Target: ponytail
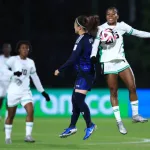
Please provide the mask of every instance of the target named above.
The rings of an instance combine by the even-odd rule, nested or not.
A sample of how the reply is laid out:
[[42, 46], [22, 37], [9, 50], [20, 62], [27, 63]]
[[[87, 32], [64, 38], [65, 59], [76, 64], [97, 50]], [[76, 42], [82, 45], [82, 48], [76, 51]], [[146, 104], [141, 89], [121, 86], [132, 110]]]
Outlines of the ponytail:
[[100, 25], [100, 21], [99, 16], [95, 15], [93, 16], [88, 16], [90, 17], [84, 16], [80, 16], [76, 18], [76, 22], [78, 26], [81, 26], [84, 30], [89, 31], [87, 32], [94, 36], [96, 36], [97, 30], [99, 28], [96, 28]]

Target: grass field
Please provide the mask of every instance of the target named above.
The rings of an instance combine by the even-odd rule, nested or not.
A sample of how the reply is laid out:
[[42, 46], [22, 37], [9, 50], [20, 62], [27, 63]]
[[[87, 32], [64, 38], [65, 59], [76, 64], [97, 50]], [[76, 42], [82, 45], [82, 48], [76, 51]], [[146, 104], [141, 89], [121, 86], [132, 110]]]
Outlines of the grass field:
[[58, 136], [69, 123], [69, 119], [58, 119], [46, 118], [42, 119], [40, 118], [36, 118], [35, 121], [33, 133], [33, 137], [36, 139], [36, 143], [24, 143], [25, 127], [25, 123], [24, 119], [18, 118], [14, 120], [14, 125], [12, 135], [12, 142], [14, 142], [10, 145], [6, 145], [4, 141], [4, 139], [3, 122], [0, 122], [0, 150], [10, 150], [8, 149], [15, 150], [70, 150], [150, 150], [150, 123], [138, 124], [133, 124], [130, 119], [125, 119], [123, 120], [125, 125], [128, 130], [128, 134], [126, 135], [121, 135], [118, 131], [116, 125], [116, 123], [114, 119], [93, 119], [93, 121], [97, 124], [98, 128], [95, 132], [91, 137], [91, 138], [85, 141], [82, 140], [84, 135], [84, 132], [85, 124], [81, 117], [79, 121], [77, 126], [78, 128], [78, 132], [74, 135], [70, 137], [64, 139], [60, 139]]

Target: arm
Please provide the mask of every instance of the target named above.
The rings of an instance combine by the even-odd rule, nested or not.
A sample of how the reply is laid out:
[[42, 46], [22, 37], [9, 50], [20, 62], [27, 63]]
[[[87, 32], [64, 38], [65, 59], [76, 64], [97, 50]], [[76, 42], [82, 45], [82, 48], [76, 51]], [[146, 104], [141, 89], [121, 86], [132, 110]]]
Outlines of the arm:
[[150, 32], [141, 31], [133, 28], [127, 24], [123, 22], [122, 21], [123, 28], [124, 26], [125, 32], [129, 35], [131, 35], [142, 38], [150, 38]]
[[70, 66], [74, 64], [80, 55], [82, 51], [82, 47], [81, 42], [80, 43], [76, 43], [75, 45], [72, 53], [68, 60], [67, 59], [66, 63], [61, 66], [58, 70], [60, 72], [64, 70]]
[[35, 86], [38, 91], [45, 97], [46, 101], [50, 101], [50, 97], [49, 96], [45, 91], [38, 76], [36, 72], [36, 69], [34, 61], [32, 61], [32, 65], [33, 65], [30, 72], [30, 75]]
[[92, 46], [92, 52], [90, 57], [93, 58], [91, 57], [96, 57], [97, 55], [98, 49], [100, 42], [100, 34], [101, 30], [99, 29], [96, 37]]
[[134, 29], [133, 30], [133, 31], [131, 35], [142, 38], [150, 38], [150, 32], [141, 31]]
[[32, 74], [31, 73], [31, 77], [34, 84], [36, 88], [40, 93], [44, 92], [44, 89], [42, 85], [38, 76], [36, 72]]

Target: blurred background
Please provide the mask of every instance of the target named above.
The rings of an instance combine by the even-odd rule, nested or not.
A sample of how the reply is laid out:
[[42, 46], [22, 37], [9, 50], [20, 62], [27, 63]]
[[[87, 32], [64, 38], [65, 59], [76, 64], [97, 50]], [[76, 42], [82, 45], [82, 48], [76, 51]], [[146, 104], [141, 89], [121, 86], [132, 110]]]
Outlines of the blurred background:
[[[30, 40], [33, 50], [30, 57], [36, 62], [37, 71], [44, 86], [48, 89], [51, 94], [52, 100], [51, 104], [46, 104], [43, 102], [42, 106], [36, 102], [38, 107], [42, 107], [45, 113], [57, 115], [63, 113], [63, 111], [68, 111], [70, 115], [71, 105], [69, 108], [65, 102], [71, 98], [71, 89], [74, 85], [75, 73], [70, 69], [61, 75], [63, 76], [57, 78], [53, 76], [53, 71], [65, 62], [71, 53], [76, 37], [73, 26], [75, 18], [80, 15], [85, 15], [98, 14], [100, 17], [101, 24], [105, 22], [105, 14], [107, 7], [114, 6], [118, 8], [120, 15], [119, 21], [123, 21], [137, 29], [150, 32], [150, 8], [149, 10], [150, 0], [109, 0], [105, 1], [99, 0], [44, 0], [40, 1], [28, 0], [0, 0], [0, 43], [1, 45], [6, 42], [11, 43], [13, 49], [12, 56], [14, 52], [17, 41], [22, 40]], [[124, 38], [126, 57], [130, 64], [134, 72], [136, 78], [137, 88], [139, 88], [139, 96], [141, 92], [141, 113], [144, 108], [149, 100], [149, 90], [147, 89], [150, 85], [150, 39], [141, 39], [134, 37], [128, 36]], [[96, 97], [89, 98], [89, 104], [93, 110], [93, 114], [99, 114], [94, 109], [102, 108], [98, 102], [102, 101], [102, 97], [104, 97], [104, 104], [105, 108], [110, 108], [109, 98], [109, 94], [104, 77], [100, 73], [100, 65], [97, 63], [97, 79], [94, 88], [101, 88], [93, 90], [92, 96], [98, 96]], [[127, 90], [123, 89], [121, 91], [122, 95], [120, 95], [122, 103], [125, 108], [130, 108], [127, 100], [128, 98], [128, 94]], [[34, 97], [36, 100], [42, 98], [33, 89]], [[119, 81], [120, 88], [125, 88], [125, 85]], [[91, 99], [97, 99], [96, 104], [91, 101]], [[62, 100], [62, 106], [60, 102], [57, 108], [57, 102]], [[25, 112], [20, 109], [19, 112], [23, 114]], [[112, 114], [112, 110], [109, 110], [108, 114]], [[129, 115], [130, 111], [125, 114], [125, 116]], [[64, 96], [68, 96], [66, 100]], [[44, 105], [47, 107], [44, 110]], [[143, 92], [147, 92], [144, 95]], [[58, 108], [64, 106], [64, 108]], [[57, 113], [56, 109], [59, 110]]]

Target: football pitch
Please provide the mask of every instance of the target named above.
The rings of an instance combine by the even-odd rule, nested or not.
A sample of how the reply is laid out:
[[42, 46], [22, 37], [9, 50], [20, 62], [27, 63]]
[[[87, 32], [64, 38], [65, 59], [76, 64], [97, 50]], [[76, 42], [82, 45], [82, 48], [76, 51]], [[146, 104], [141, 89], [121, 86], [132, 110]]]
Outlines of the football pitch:
[[115, 120], [114, 119], [110, 119], [96, 118], [92, 121], [97, 124], [98, 128], [88, 140], [84, 141], [83, 140], [85, 124], [81, 117], [77, 125], [78, 131], [76, 134], [71, 136], [67, 138], [61, 139], [58, 135], [67, 127], [69, 123], [69, 119], [57, 118], [35, 118], [35, 122], [33, 132], [33, 136], [36, 141], [35, 143], [24, 143], [25, 129], [25, 118], [15, 118], [12, 135], [12, 145], [5, 145], [4, 139], [3, 122], [0, 122], [0, 150], [21, 150], [19, 149], [26, 150], [150, 150], [150, 123], [138, 123], [136, 124], [132, 123], [131, 119], [122, 119], [128, 131], [128, 135], [121, 135], [118, 131]]

